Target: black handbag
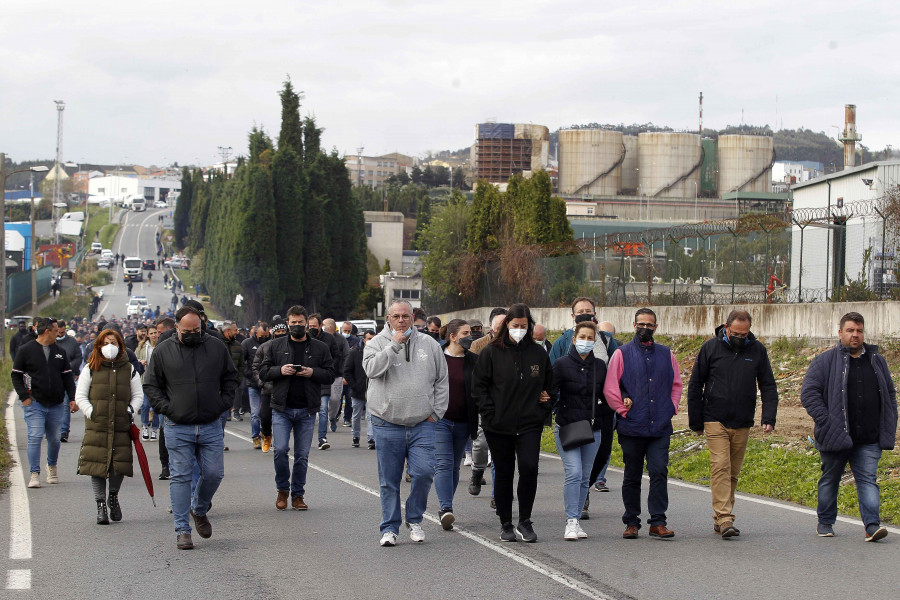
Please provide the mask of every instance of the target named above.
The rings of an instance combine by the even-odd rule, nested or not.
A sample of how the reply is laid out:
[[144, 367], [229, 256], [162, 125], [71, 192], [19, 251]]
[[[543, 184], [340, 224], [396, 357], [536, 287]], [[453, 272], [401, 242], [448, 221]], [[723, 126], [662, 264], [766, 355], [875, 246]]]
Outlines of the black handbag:
[[[592, 406], [592, 415], [590, 420], [585, 419], [564, 425], [559, 427], [559, 436], [561, 445], [563, 450], [567, 451], [592, 443], [594, 440], [593, 424], [595, 419], [596, 399], [596, 362], [593, 371], [592, 394], [591, 402]], [[590, 357], [594, 358], [592, 352]]]

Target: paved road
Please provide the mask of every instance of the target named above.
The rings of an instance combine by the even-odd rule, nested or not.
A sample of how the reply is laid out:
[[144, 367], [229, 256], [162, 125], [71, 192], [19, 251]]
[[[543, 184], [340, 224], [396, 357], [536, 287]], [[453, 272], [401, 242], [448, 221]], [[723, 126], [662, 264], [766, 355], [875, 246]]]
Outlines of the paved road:
[[[880, 544], [864, 544], [861, 525], [838, 522], [834, 539], [819, 539], [813, 533], [815, 518], [802, 508], [778, 503], [740, 498], [737, 509], [742, 536], [728, 542], [712, 534], [708, 490], [671, 482], [670, 525], [678, 532], [674, 540], [621, 540], [620, 473], [611, 473], [612, 493], [592, 495], [592, 519], [584, 524], [591, 538], [576, 543], [563, 541], [562, 466], [554, 456], [543, 456], [534, 518], [539, 544], [499, 544], [498, 524], [489, 507], [489, 495], [470, 497], [463, 486], [454, 503], [460, 529], [444, 533], [434, 520], [437, 499], [431, 494], [425, 544], [411, 544], [404, 530], [398, 548], [379, 548], [376, 453], [350, 447], [350, 429], [341, 427], [330, 438], [334, 447], [327, 451], [312, 450], [307, 495], [310, 512], [276, 511], [272, 455], [253, 450], [249, 441], [249, 421], [228, 423], [226, 474], [210, 515], [215, 534], [207, 541], [195, 536], [195, 551], [176, 551], [166, 483], [154, 479], [159, 472], [157, 444], [146, 443], [159, 503], [154, 509], [139, 478], [126, 480], [121, 493], [124, 521], [104, 527], [95, 525], [95, 507], [88, 478], [74, 474], [84, 423], [75, 417], [69, 444], [63, 446], [60, 461], [61, 484], [25, 491], [23, 469], [12, 470], [17, 485], [0, 497], [0, 549], [10, 532], [11, 497], [27, 497], [33, 548], [30, 558], [11, 560], [4, 551], [0, 563], [5, 573], [12, 569], [30, 570], [31, 592], [15, 592], [24, 597], [91, 598], [101, 594], [124, 598], [519, 598], [733, 598], [898, 597], [893, 573], [900, 558], [900, 535], [896, 529]], [[25, 428], [19, 407], [14, 408], [18, 456], [25, 461]]]

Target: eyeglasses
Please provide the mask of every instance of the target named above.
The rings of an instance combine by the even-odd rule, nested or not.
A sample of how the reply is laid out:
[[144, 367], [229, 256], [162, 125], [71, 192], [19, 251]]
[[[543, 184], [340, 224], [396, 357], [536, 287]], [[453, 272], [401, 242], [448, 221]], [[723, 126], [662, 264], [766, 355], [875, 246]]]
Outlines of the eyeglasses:
[[649, 323], [643, 323], [639, 322], [634, 324], [637, 325], [635, 326], [646, 328], [651, 330], [655, 330], [657, 328], [657, 324]]
[[407, 314], [408, 315], [392, 315], [391, 318], [398, 321], [408, 321], [412, 319], [412, 316]]

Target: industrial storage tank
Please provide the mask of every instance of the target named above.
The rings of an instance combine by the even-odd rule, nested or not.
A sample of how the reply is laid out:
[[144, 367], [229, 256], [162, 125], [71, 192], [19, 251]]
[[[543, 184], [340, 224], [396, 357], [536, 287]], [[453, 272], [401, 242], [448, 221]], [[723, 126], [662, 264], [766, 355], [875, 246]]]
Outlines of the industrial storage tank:
[[549, 166], [549, 146], [550, 135], [549, 128], [541, 125], [525, 124], [515, 124], [514, 129], [514, 137], [517, 139], [528, 139], [532, 140], [532, 151], [531, 170], [535, 171], [545, 169]]
[[698, 134], [666, 132], [639, 133], [638, 138], [639, 176], [638, 180], [639, 192], [642, 196], [657, 197], [692, 198], [699, 193], [700, 173], [702, 154], [700, 138]]
[[769, 192], [771, 187], [771, 168], [774, 161], [774, 142], [772, 137], [753, 135], [720, 135], [718, 139], [718, 183], [719, 195], [736, 191], [747, 192]]
[[623, 138], [625, 149], [625, 157], [621, 167], [621, 191], [624, 193], [636, 193], [638, 182], [638, 140], [637, 136], [624, 135]]
[[621, 169], [626, 153], [621, 132], [598, 129], [565, 129], [559, 131], [559, 190], [562, 195], [590, 195], [613, 196], [620, 192]]
[[717, 193], [718, 170], [719, 170], [718, 162], [717, 145], [715, 139], [703, 139], [701, 143], [703, 151], [703, 163], [701, 167], [700, 184], [700, 188], [701, 196], [708, 197], [715, 197]]

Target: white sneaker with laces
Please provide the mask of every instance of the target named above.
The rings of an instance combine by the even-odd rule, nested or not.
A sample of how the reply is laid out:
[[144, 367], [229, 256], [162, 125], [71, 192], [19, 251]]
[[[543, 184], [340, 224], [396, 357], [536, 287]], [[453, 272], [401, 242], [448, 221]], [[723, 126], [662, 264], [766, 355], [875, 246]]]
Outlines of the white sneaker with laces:
[[394, 547], [397, 543], [397, 534], [389, 531], [383, 534], [379, 544], [383, 547]]
[[32, 471], [29, 482], [27, 486], [29, 488], [40, 488], [41, 486], [39, 475], [40, 474]]
[[57, 466], [53, 465], [54, 466], [48, 465], [47, 468], [46, 482], [49, 484], [59, 484], [58, 471]]
[[149, 439], [149, 428], [145, 426], [143, 426], [141, 432], [141, 437], [144, 441]]
[[581, 526], [580, 524], [580, 520], [575, 522], [577, 523], [576, 524], [578, 536], [579, 539], [586, 539], [588, 536]]
[[425, 541], [425, 535], [421, 523], [407, 523], [407, 527], [409, 528], [410, 532], [410, 540], [417, 543], [421, 543]]
[[465, 457], [463, 462], [463, 466], [470, 466], [473, 464], [471, 452], [465, 452]]
[[577, 541], [579, 537], [578, 534], [578, 523], [577, 519], [567, 519], [565, 528], [564, 539], [568, 541]]

